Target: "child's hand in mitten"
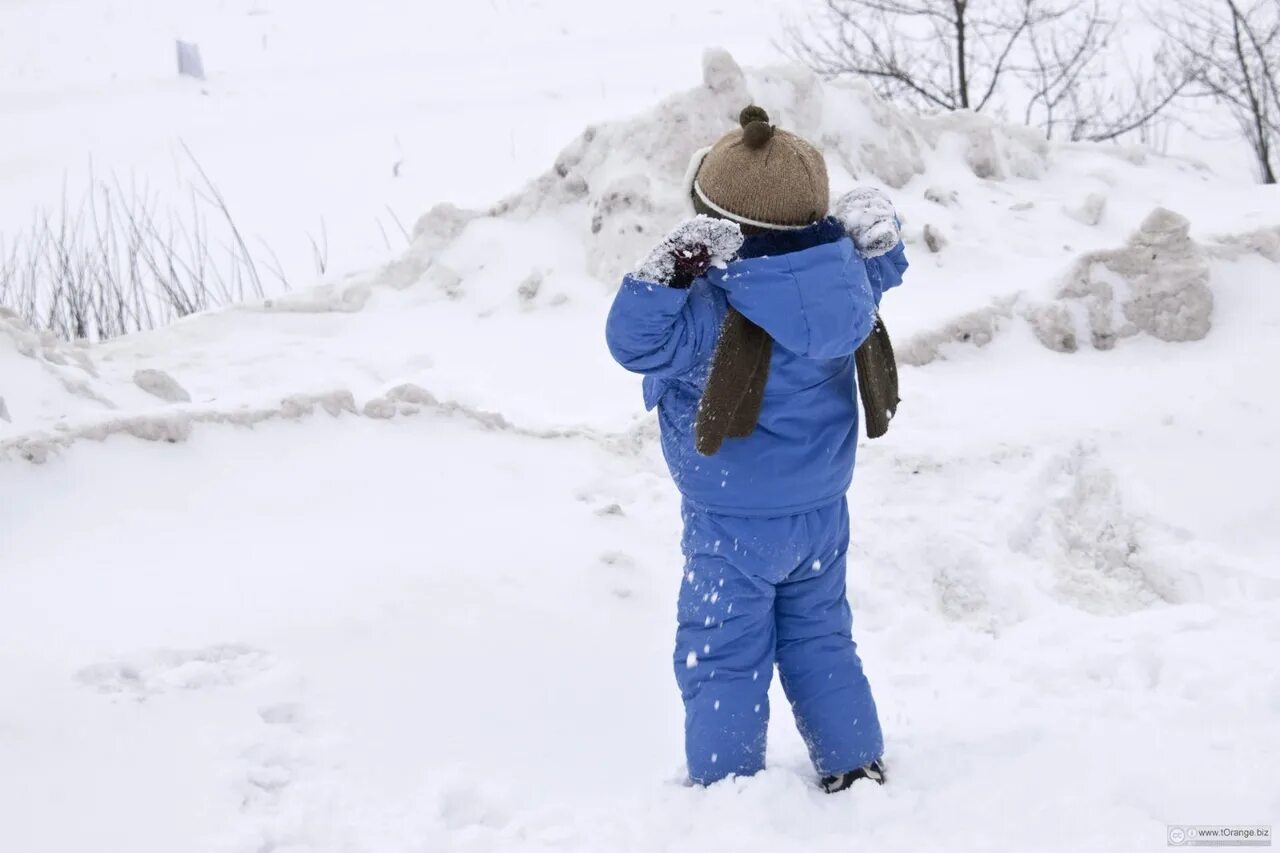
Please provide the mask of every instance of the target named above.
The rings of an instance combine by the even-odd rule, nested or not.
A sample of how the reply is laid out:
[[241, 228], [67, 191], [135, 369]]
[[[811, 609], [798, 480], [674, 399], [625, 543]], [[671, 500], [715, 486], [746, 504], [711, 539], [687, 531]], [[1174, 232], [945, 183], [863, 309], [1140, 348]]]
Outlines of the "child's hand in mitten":
[[898, 244], [901, 238], [895, 209], [885, 192], [873, 187], [858, 187], [843, 196], [835, 203], [834, 214], [844, 225], [859, 252], [866, 258], [873, 258], [886, 254]]
[[739, 225], [731, 221], [700, 215], [683, 222], [667, 235], [640, 265], [635, 274], [637, 278], [678, 288], [686, 288], [712, 266], [723, 267], [736, 255], [743, 243], [743, 236]]

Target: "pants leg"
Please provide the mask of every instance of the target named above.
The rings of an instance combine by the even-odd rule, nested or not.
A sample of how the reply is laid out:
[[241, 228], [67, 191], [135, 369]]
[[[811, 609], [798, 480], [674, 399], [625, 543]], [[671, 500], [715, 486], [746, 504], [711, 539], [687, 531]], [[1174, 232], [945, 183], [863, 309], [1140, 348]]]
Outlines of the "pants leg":
[[858, 768], [883, 755], [883, 739], [875, 704], [851, 635], [852, 615], [846, 594], [846, 558], [849, 541], [849, 523], [847, 507], [843, 500], [837, 505], [805, 515], [815, 549], [812, 558], [798, 567], [776, 587], [776, 658], [783, 686], [816, 769], [823, 775], [833, 775]]
[[773, 583], [744, 570], [732, 533], [721, 528], [716, 520], [686, 511], [684, 544], [686, 567], [680, 590], [674, 668], [685, 706], [686, 757], [691, 781], [707, 785], [731, 775], [751, 775], [763, 769], [769, 712], [768, 691], [774, 664], [775, 627]]

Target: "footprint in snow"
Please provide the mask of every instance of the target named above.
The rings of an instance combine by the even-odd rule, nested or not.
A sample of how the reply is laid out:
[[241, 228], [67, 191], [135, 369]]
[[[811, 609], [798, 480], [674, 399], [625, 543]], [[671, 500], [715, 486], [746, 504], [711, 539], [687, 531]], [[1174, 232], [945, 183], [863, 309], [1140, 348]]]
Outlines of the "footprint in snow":
[[140, 701], [171, 692], [196, 690], [242, 684], [262, 675], [277, 664], [269, 653], [247, 645], [231, 643], [190, 650], [161, 649], [140, 654], [127, 659], [115, 660], [84, 667], [74, 676], [80, 684], [102, 693], [122, 696]]
[[609, 588], [609, 592], [616, 598], [625, 600], [632, 598], [635, 593], [634, 577], [636, 573], [636, 563], [629, 555], [619, 552], [608, 552], [600, 556], [600, 561], [606, 569], [603, 576]]

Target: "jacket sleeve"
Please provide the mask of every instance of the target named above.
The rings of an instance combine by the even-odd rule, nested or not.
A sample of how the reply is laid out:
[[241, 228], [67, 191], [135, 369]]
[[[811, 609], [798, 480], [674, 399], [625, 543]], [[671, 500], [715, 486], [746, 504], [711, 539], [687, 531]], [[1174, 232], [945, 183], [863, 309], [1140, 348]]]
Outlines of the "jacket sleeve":
[[675, 288], [646, 281], [627, 275], [616, 295], [606, 322], [606, 342], [615, 360], [629, 371], [657, 378], [669, 378], [689, 371], [714, 345], [716, 330], [712, 307], [705, 292], [706, 284], [698, 280], [689, 288]]
[[901, 241], [887, 253], [878, 257], [865, 259], [867, 277], [875, 297], [875, 304], [879, 305], [884, 292], [901, 284], [905, 272], [909, 265], [906, 258], [904, 245]]
[[800, 356], [818, 359], [835, 358], [852, 354], [871, 331], [876, 313], [876, 295], [869, 279], [868, 266], [855, 251], [851, 240], [846, 239], [804, 252], [757, 258], [731, 263], [726, 270], [710, 270], [709, 280], [726, 292], [729, 304], [766, 331], [781, 346]]

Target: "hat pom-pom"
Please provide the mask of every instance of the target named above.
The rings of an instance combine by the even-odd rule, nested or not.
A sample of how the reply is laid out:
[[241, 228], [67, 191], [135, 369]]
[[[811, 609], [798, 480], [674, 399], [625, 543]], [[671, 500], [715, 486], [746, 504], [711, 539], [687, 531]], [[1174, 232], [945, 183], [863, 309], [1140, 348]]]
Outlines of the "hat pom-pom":
[[756, 149], [763, 147], [773, 136], [774, 128], [769, 122], [769, 117], [766, 111], [757, 105], [750, 105], [743, 109], [739, 116], [739, 122], [743, 129], [743, 141], [749, 148]]

